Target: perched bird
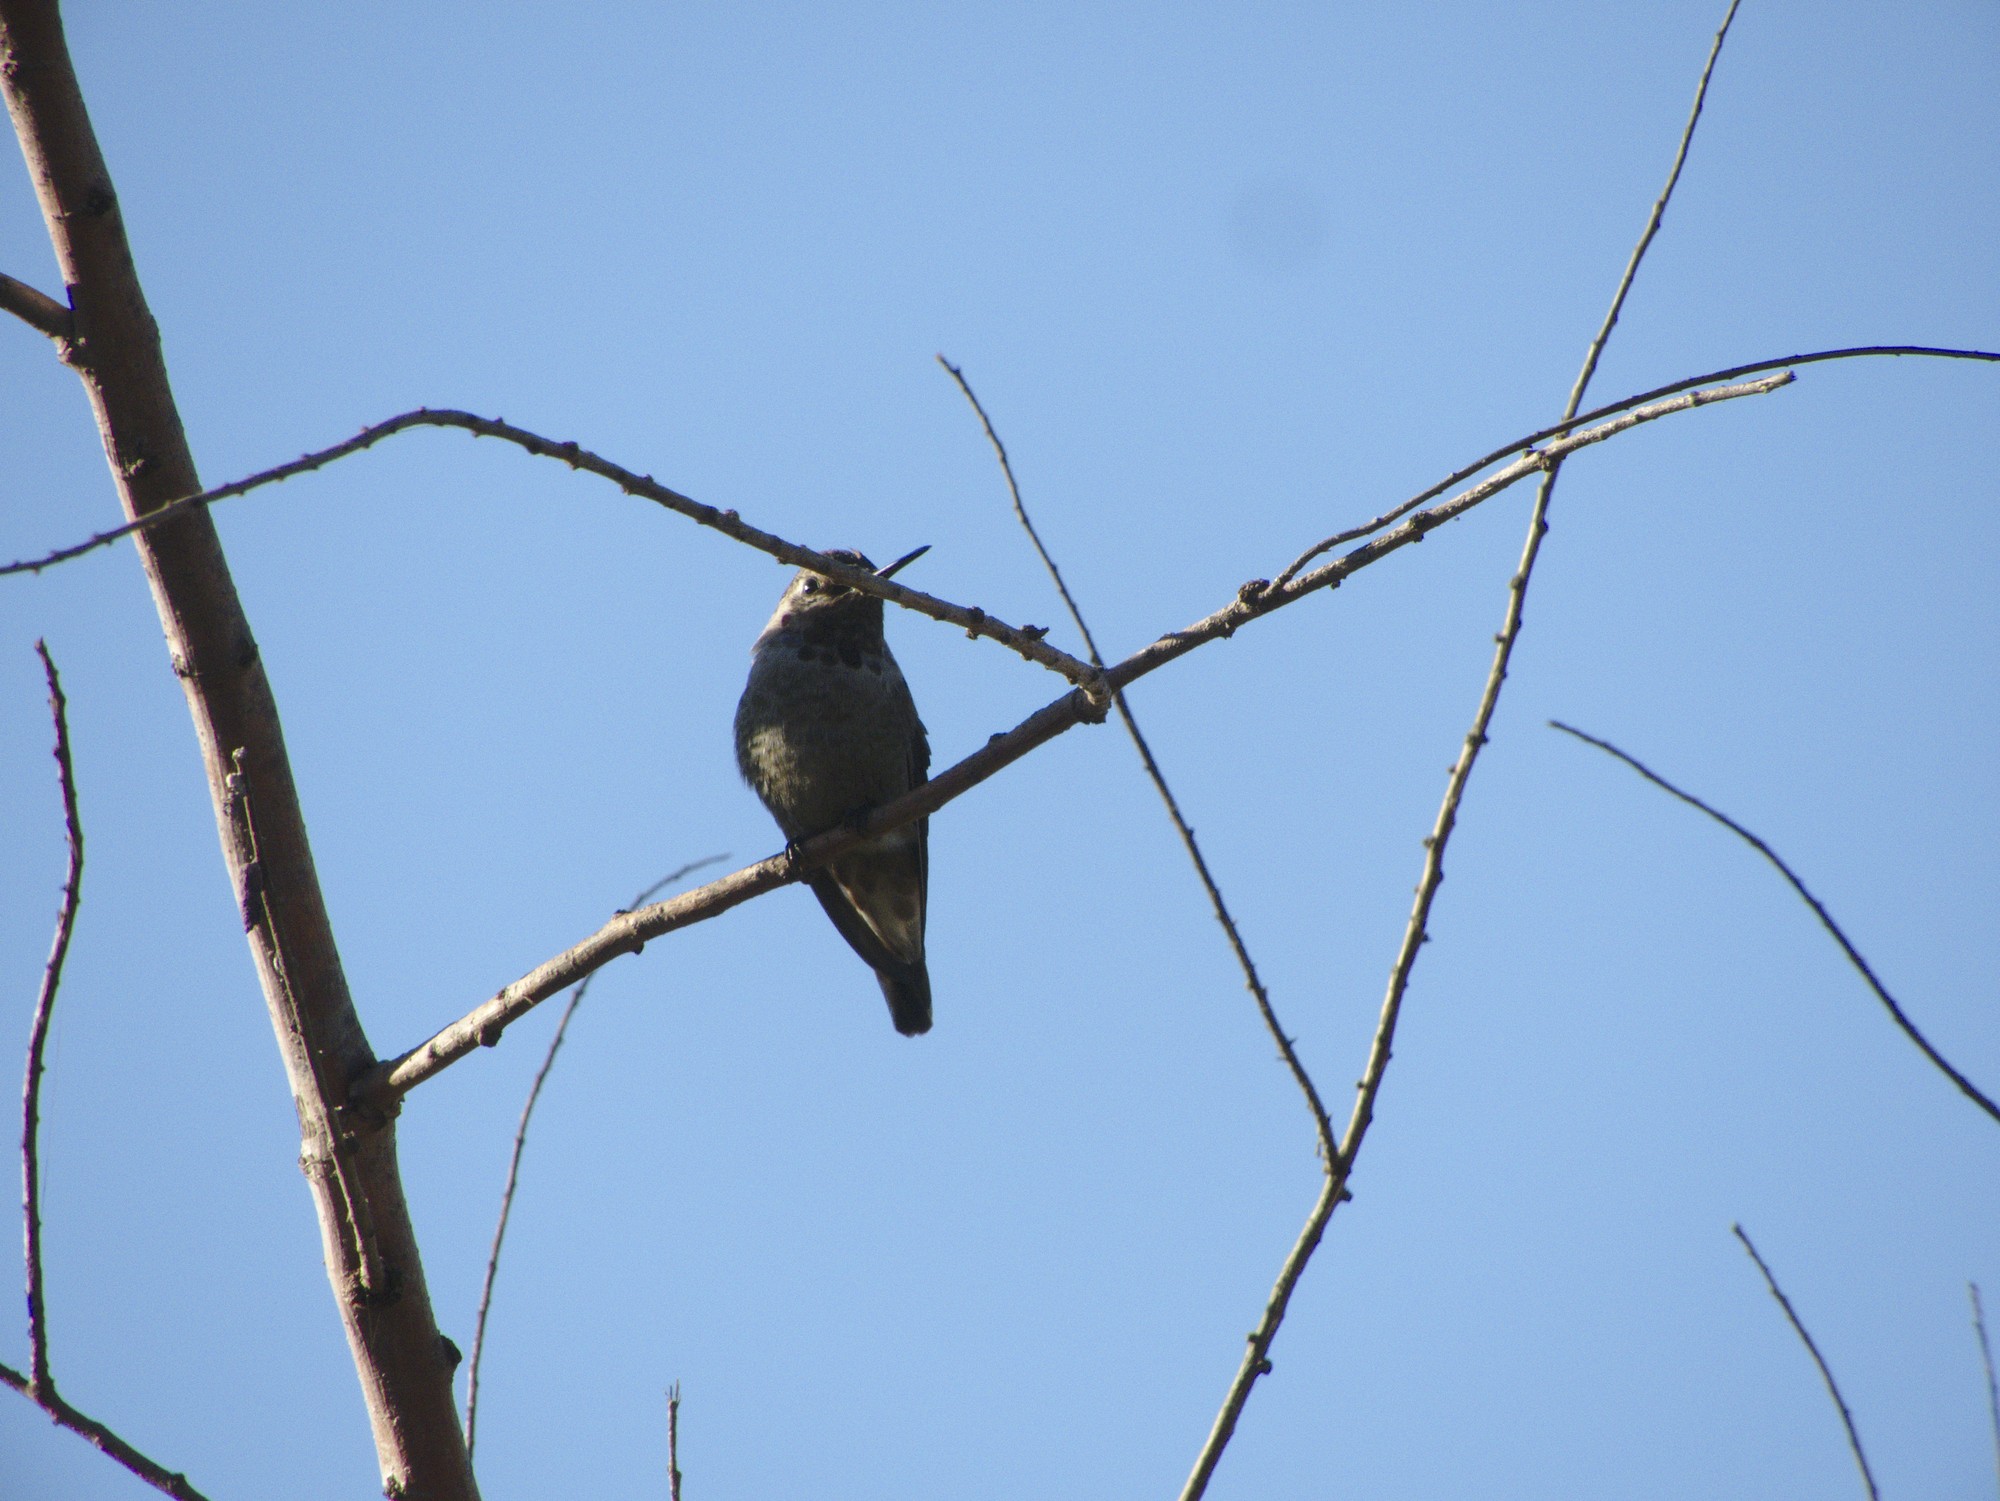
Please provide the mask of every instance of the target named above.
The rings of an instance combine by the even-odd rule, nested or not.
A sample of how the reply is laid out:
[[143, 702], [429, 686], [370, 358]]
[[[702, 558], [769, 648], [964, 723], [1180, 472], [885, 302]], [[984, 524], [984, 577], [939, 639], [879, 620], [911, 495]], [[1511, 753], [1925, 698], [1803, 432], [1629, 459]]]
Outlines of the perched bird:
[[[910, 692], [884, 637], [884, 603], [808, 569], [797, 573], [752, 649], [752, 668], [733, 723], [738, 767], [792, 845], [827, 831], [926, 782], [930, 748]], [[932, 1000], [925, 960], [927, 889], [927, 820], [919, 820], [861, 844], [807, 877], [812, 889], [843, 939], [875, 970], [898, 1032], [918, 1036], [932, 1027]], [[852, 567], [874, 571], [874, 565], [858, 551], [836, 550], [826, 555]]]

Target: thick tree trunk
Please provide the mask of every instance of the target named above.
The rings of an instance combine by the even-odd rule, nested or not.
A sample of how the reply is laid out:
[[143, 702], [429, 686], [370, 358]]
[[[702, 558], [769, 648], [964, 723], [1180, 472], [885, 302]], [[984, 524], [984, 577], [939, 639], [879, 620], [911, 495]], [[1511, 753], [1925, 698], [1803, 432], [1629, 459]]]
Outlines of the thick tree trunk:
[[[198, 734], [222, 840], [302, 1126], [302, 1164], [318, 1209], [328, 1270], [357, 1366], [377, 1445], [386, 1495], [447, 1501], [478, 1495], [451, 1397], [456, 1354], [436, 1329], [398, 1172], [392, 1121], [356, 1119], [345, 1107], [349, 1085], [376, 1061], [351, 1002], [320, 891], [272, 694], [209, 515], [199, 509], [135, 537]], [[80, 94], [54, 0], [0, 0], [0, 78], [69, 292], [75, 323], [63, 350], [88, 391], [125, 511], [133, 519], [200, 488], [167, 376], [158, 334], [141, 291], [116, 199]]]

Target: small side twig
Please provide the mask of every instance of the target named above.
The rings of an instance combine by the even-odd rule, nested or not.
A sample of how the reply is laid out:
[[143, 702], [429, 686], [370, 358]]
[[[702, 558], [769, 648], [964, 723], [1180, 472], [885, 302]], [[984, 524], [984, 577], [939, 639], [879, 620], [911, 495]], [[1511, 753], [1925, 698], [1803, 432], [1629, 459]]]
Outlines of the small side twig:
[[66, 701], [56, 666], [43, 640], [35, 645], [44, 669], [54, 729], [54, 746], [65, 818], [68, 864], [54, 940], [39, 989], [30, 1034], [23, 1097], [22, 1159], [24, 1231], [31, 1369], [24, 1374], [0, 1363], [0, 1382], [23, 1395], [60, 1425], [81, 1436], [139, 1478], [181, 1501], [206, 1501], [183, 1476], [151, 1460], [102, 1423], [78, 1411], [58, 1393], [51, 1369], [44, 1291], [39, 1192], [39, 1093], [51, 1018], [79, 907], [84, 845], [67, 722]]
[[[1419, 953], [1429, 940], [1429, 917], [1444, 876], [1443, 860], [1472, 772], [1485, 745], [1522, 629], [1525, 599], [1543, 539], [1554, 485], [1571, 439], [1566, 437], [1549, 444], [1518, 567], [1509, 582], [1506, 607], [1492, 662], [1473, 720], [1448, 776], [1447, 787], [1429, 835], [1424, 839], [1425, 857], [1413, 904], [1392, 968], [1377, 1027], [1341, 1147], [1339, 1171], [1331, 1181], [1342, 1188], [1370, 1124], [1390, 1057], [1400, 1014]], [[1606, 316], [1589, 347], [1564, 411], [1564, 428], [1576, 423], [1582, 398], [1679, 179], [1703, 106], [1707, 88], [1739, 1], [1732, 0], [1710, 50], [1666, 182], [1619, 281]]]
[[31, 1027], [23, 1094], [22, 1158], [27, 1304], [31, 1353], [30, 1395], [55, 1392], [49, 1361], [44, 1293], [39, 1188], [39, 1094], [44, 1065], [44, 1054], [54, 1006], [79, 907], [84, 847], [67, 724], [66, 701], [59, 675], [45, 641], [37, 640], [36, 649], [44, 669], [54, 730], [54, 751], [64, 812], [68, 862], [56, 930], [38, 994]]
[[9, 275], [0, 272], [0, 311], [11, 313], [45, 335], [60, 342], [69, 339], [73, 333], [73, 316], [70, 308], [31, 285]]
[[682, 1473], [678, 1463], [678, 1416], [681, 1400], [680, 1384], [677, 1380], [668, 1391], [668, 1461], [669, 1501], [681, 1501]]
[[30, 1399], [57, 1424], [81, 1436], [95, 1448], [156, 1489], [181, 1501], [209, 1501], [205, 1496], [188, 1482], [184, 1474], [168, 1470], [129, 1444], [107, 1426], [79, 1411], [51, 1389], [37, 1396], [27, 1375], [0, 1363], [0, 1382]]
[[1822, 1354], [1751, 1239], [1739, 1223], [1732, 1225], [1732, 1230], [1758, 1268], [1770, 1292], [1779, 1304], [1792, 1327], [1812, 1358], [1837, 1409], [1851, 1449], [1871, 1501], [1879, 1501], [1879, 1492], [1867, 1462], [1852, 1415]]
[[1752, 847], [1777, 870], [1812, 911], [1880, 1001], [1898, 1028], [1959, 1090], [1996, 1121], [2000, 1123], [2000, 1106], [1974, 1085], [1936, 1049], [1910, 1019], [1820, 901], [1789, 866], [1767, 843], [1735, 820], [1659, 775], [1638, 759], [1613, 744], [1560, 721], [1550, 721], [1550, 726], [1610, 754], [1674, 797], [1706, 814]]
[[[469, 1364], [465, 1420], [466, 1447], [469, 1459], [475, 1450], [480, 1376], [486, 1330], [498, 1268], [519, 1179], [519, 1172], [529, 1128], [541, 1093], [566, 1036], [567, 1030], [598, 971], [593, 970], [573, 989], [527, 1095], [513, 1140], [502, 1198], [482, 1282]], [[684, 865], [641, 891], [628, 906], [638, 909], [659, 892], [695, 871], [728, 858], [726, 854], [707, 857]]]
[[[1304, 1228], [1286, 1259], [1259, 1324], [1246, 1339], [1246, 1353], [1182, 1493], [1183, 1501], [1195, 1501], [1203, 1494], [1256, 1381], [1272, 1369], [1268, 1353], [1287, 1311], [1290, 1296], [1317, 1246], [1340, 1195], [1333, 1184], [1337, 1147], [1331, 1121], [1315, 1084], [1275, 1012], [1267, 990], [1202, 851], [1122, 691], [1113, 694], [1113, 703], [1186, 851], [1266, 1026], [1312, 1117], [1325, 1181]], [[1103, 668], [1103, 659], [1082, 612], [1027, 513], [1005, 446], [961, 369], [939, 354], [937, 360], [951, 376], [979, 419], [1000, 464], [1016, 516], [1041, 559], [1085, 643], [1092, 663]]]
[[1980, 1292], [1977, 1283], [1968, 1282], [1968, 1291], [1972, 1307], [1974, 1328], [1981, 1355], [1989, 1401], [1989, 1412], [1994, 1436], [1996, 1469], [1996, 1477], [2000, 1477], [2000, 1381], [1996, 1381], [1995, 1365], [1984, 1319]]

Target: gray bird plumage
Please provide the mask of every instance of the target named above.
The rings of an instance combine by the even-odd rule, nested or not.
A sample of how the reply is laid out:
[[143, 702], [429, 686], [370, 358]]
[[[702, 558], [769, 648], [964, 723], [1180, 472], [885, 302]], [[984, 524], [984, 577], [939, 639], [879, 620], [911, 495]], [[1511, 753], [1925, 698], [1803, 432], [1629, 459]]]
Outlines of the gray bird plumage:
[[[738, 766], [792, 844], [811, 838], [927, 781], [930, 747], [907, 684], [883, 636], [883, 602], [804, 569], [793, 580], [752, 650], [751, 671], [736, 713], [734, 732]], [[920, 820], [861, 845], [811, 875], [808, 882], [842, 938], [875, 970], [898, 1032], [913, 1036], [930, 1030], [932, 1009], [924, 946], [927, 899], [927, 820]], [[851, 566], [874, 570], [861, 553], [840, 550], [826, 554]]]

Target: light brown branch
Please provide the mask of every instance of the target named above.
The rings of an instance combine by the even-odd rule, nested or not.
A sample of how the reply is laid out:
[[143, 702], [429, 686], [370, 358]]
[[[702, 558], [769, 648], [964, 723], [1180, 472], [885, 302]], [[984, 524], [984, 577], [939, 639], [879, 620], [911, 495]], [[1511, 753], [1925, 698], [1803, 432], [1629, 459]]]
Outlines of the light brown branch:
[[1871, 1501], [1879, 1501], [1879, 1492], [1866, 1459], [1851, 1413], [1840, 1391], [1830, 1368], [1766, 1263], [1740, 1224], [1732, 1224], [1732, 1231], [1742, 1244], [1762, 1275], [1769, 1291], [1779, 1304], [1789, 1322], [1813, 1360], [1837, 1409], [1851, 1449]]
[[347, 440], [227, 484], [178, 499], [159, 514], [137, 519], [42, 557], [1, 567], [0, 574], [36, 572], [158, 524], [168, 516], [205, 509], [217, 502], [317, 470], [410, 430], [430, 428], [454, 429], [511, 443], [533, 456], [552, 459], [607, 480], [633, 496], [645, 499], [793, 566], [813, 568], [852, 587], [966, 631], [970, 636], [992, 639], [1084, 688], [1100, 692], [1095, 669], [1043, 642], [1043, 629], [1011, 626], [976, 607], [961, 606], [906, 587], [872, 571], [856, 568], [743, 522], [736, 511], [710, 507], [569, 441], [556, 442], [507, 422], [452, 409], [416, 409], [373, 425]]
[[56, 930], [38, 993], [31, 1027], [23, 1094], [22, 1160], [26, 1290], [31, 1358], [29, 1377], [31, 1396], [55, 1391], [49, 1362], [43, 1275], [38, 1158], [39, 1096], [48, 1033], [79, 906], [84, 847], [67, 724], [66, 703], [57, 669], [43, 640], [35, 643], [45, 672], [54, 731], [54, 752], [64, 813], [68, 860]]
[[[1106, 711], [1077, 689], [1051, 702], [932, 780], [877, 809], [864, 821], [819, 835], [798, 847], [797, 856], [775, 855], [683, 895], [618, 917], [585, 940], [549, 960], [419, 1046], [359, 1076], [350, 1095], [355, 1109], [372, 1116], [388, 1115], [402, 1095], [482, 1045], [496, 1045], [508, 1024], [594, 970], [664, 934], [710, 918], [788, 883], [872, 837], [932, 813], [1013, 762], [1078, 724], [1102, 722]], [[1427, 534], [1557, 459], [1640, 424], [1718, 401], [1768, 393], [1793, 379], [1782, 373], [1732, 387], [1685, 393], [1559, 440], [1440, 505], [1414, 515], [1390, 532], [1280, 588], [1256, 580], [1240, 589], [1237, 600], [1185, 629], [1162, 637], [1108, 670], [1104, 678], [1114, 692], [1200, 646], [1320, 589], [1328, 588]]]
[[208, 1501], [181, 1473], [170, 1471], [140, 1452], [102, 1423], [78, 1411], [52, 1390], [36, 1396], [28, 1376], [0, 1363], [0, 1383], [30, 1398], [59, 1425], [80, 1435], [106, 1455], [155, 1488], [182, 1501]]
[[1599, 749], [1622, 761], [1650, 782], [1724, 826], [1762, 855], [1784, 878], [1813, 912], [1878, 998], [1900, 1031], [1962, 1092], [1998, 1123], [2000, 1107], [1943, 1057], [1905, 1013], [1831, 915], [1786, 862], [1758, 836], [1727, 815], [1674, 784], [1616, 745], [1560, 721], [1550, 721], [1550, 726]]
[[73, 319], [68, 307], [32, 286], [9, 275], [0, 272], [0, 311], [11, 313], [40, 332], [60, 342], [69, 340], [73, 332]]
[[[526, 1139], [537, 1103], [573, 1019], [597, 973], [593, 971], [574, 988], [533, 1080], [515, 1131], [500, 1207], [484, 1273], [468, 1367], [468, 1381], [464, 1424], [468, 1457], [476, 1453], [476, 1422], [484, 1342], [497, 1270], [511, 1216]], [[696, 870], [728, 858], [724, 854], [690, 862], [642, 890], [631, 902], [631, 908], [640, 907], [658, 892]]]
[[[375, 1062], [348, 991], [317, 879], [274, 699], [212, 523], [205, 510], [189, 509], [146, 531], [136, 543], [194, 723], [232, 882], [244, 909], [251, 951], [299, 1113], [301, 1154], [320, 1219], [325, 1259], [368, 1409], [385, 1491], [432, 1501], [475, 1501], [477, 1492], [458, 1427], [447, 1344], [437, 1330], [397, 1169], [393, 1126], [342, 1115], [349, 1081]], [[158, 333], [137, 275], [115, 192], [77, 83], [55, 0], [0, 0], [0, 80], [74, 312], [78, 373], [90, 401], [122, 507], [132, 522], [202, 488], [172, 394]]]

